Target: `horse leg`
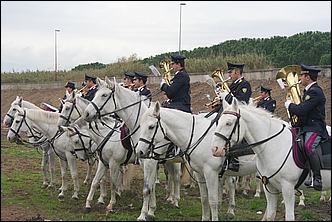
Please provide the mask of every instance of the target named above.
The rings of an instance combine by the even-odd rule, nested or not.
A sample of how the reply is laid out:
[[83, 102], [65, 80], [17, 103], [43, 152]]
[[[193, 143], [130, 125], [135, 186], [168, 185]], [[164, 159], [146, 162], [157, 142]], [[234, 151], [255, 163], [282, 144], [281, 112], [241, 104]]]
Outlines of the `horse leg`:
[[78, 178], [78, 174], [76, 162], [76, 157], [74, 156], [70, 153], [68, 153], [67, 155], [66, 153], [67, 159], [69, 166], [70, 171], [74, 186], [74, 192], [71, 198], [71, 199], [78, 200], [78, 193], [80, 188], [79, 185]]
[[240, 191], [242, 187], [243, 176], [238, 176], [237, 178], [236, 189], [236, 193], [240, 193]]
[[67, 168], [68, 170], [68, 165], [67, 161], [63, 160], [59, 158], [60, 160], [61, 177], [62, 181], [62, 185], [59, 189], [60, 193], [58, 196], [58, 198], [63, 198], [65, 197], [64, 193], [67, 191], [68, 185], [68, 177], [67, 173], [68, 175]]
[[294, 189], [293, 191], [294, 185], [289, 183], [284, 185], [283, 185], [281, 189], [283, 198], [284, 200], [286, 213], [285, 211], [285, 220], [288, 221], [293, 221], [295, 220], [294, 207], [295, 200]]
[[234, 213], [235, 203], [235, 199], [236, 181], [236, 177], [234, 177], [228, 176], [227, 179], [229, 190], [229, 198], [230, 196], [228, 210], [226, 214], [226, 218], [231, 219], [233, 219], [235, 215]]
[[[268, 188], [270, 192], [267, 191], [265, 186], [263, 186], [266, 199], [267, 203], [267, 205], [262, 221], [274, 221], [275, 219], [277, 208], [278, 195], [273, 194], [278, 192], [278, 190], [271, 185], [269, 184]], [[291, 189], [292, 191], [293, 193], [293, 189]], [[294, 196], [294, 192], [293, 195], [291, 196]]]
[[[93, 199], [94, 194], [99, 184], [103, 177], [105, 180], [106, 173], [108, 168], [100, 161], [99, 160], [96, 173], [92, 181], [90, 188], [89, 193], [86, 200], [85, 206], [83, 210], [84, 213], [88, 213], [91, 212], [91, 203]], [[98, 198], [98, 204], [104, 204], [104, 201], [99, 199]], [[104, 181], [104, 182], [106, 186], [106, 181]], [[106, 196], [106, 191], [105, 193], [105, 198]], [[99, 201], [103, 201], [101, 202], [99, 202]]]
[[[255, 175], [256, 185], [256, 192], [254, 196], [254, 198], [260, 198], [261, 188], [261, 179], [256, 176]], [[258, 175], [258, 173], [255, 174]]]
[[157, 165], [156, 174], [156, 178], [155, 183], [159, 185], [160, 184], [160, 180], [159, 169], [159, 162]]
[[49, 166], [50, 176], [51, 180], [47, 188], [52, 188], [54, 187], [55, 179], [54, 173], [55, 169], [55, 158], [56, 156], [53, 150], [54, 149], [51, 149], [49, 144], [48, 143], [49, 148], [48, 150]]
[[[206, 183], [198, 183], [200, 192], [202, 208], [202, 217], [201, 221], [209, 221], [210, 219], [210, 209], [208, 195], [207, 187]], [[205, 181], [204, 177], [199, 174], [198, 173], [194, 171], [195, 176], [199, 182], [201, 181]]]
[[327, 192], [326, 191], [322, 191], [321, 194], [321, 196], [319, 200], [321, 202], [325, 202], [326, 200], [326, 196]]
[[132, 177], [134, 170], [135, 169], [134, 164], [128, 164], [127, 166], [127, 170], [125, 172], [123, 176], [123, 184], [124, 190], [130, 190], [131, 186], [130, 187], [131, 183]]
[[49, 184], [48, 183], [47, 165], [48, 161], [48, 155], [47, 150], [43, 149], [42, 154], [41, 171], [42, 169], [43, 175], [44, 180], [42, 185], [41, 188], [47, 188]]
[[[106, 216], [113, 212], [113, 206], [114, 206], [116, 202], [116, 198], [117, 190], [122, 181], [122, 178], [120, 178], [119, 174], [122, 174], [118, 171], [120, 170], [120, 165], [117, 163], [112, 163], [115, 161], [109, 161], [110, 177], [110, 182], [111, 198], [109, 203], [106, 208]], [[120, 182], [118, 182], [119, 178], [121, 179]]]
[[180, 163], [176, 163], [166, 162], [165, 165], [165, 169], [166, 167], [169, 174], [170, 187], [171, 187], [170, 191], [171, 191], [169, 198], [170, 202], [171, 205], [179, 209], [178, 202], [180, 199], [180, 188], [181, 180], [180, 180], [182, 172]]
[[[211, 212], [211, 220], [214, 221], [218, 221], [218, 189], [219, 182], [218, 177], [218, 172], [215, 171], [211, 169], [209, 170], [208, 170], [204, 173], [207, 190], [206, 189], [208, 196], [208, 200]], [[235, 191], [235, 184], [234, 186], [234, 193]]]
[[87, 163], [88, 167], [87, 172], [87, 174], [83, 183], [84, 185], [88, 185], [90, 183], [92, 176], [92, 169], [94, 164], [95, 158], [93, 156], [89, 155]]
[[141, 221], [149, 220], [150, 218], [154, 218], [154, 212], [156, 208], [155, 186], [154, 179], [155, 181], [156, 167], [157, 161], [148, 159], [140, 159], [140, 163], [143, 169], [144, 174], [143, 195], [143, 203], [140, 216], [136, 220]]

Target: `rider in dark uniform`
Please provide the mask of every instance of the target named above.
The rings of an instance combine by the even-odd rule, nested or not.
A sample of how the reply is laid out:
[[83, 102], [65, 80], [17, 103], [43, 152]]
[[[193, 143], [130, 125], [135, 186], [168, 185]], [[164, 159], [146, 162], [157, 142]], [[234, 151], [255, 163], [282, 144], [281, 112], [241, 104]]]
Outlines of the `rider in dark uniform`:
[[138, 91], [140, 95], [142, 95], [147, 96], [150, 100], [151, 102], [152, 98], [151, 91], [149, 89], [146, 85], [147, 80], [148, 76], [144, 73], [135, 71], [135, 75], [134, 79], [135, 89], [134, 91]]
[[301, 118], [304, 116], [306, 117], [303, 125], [298, 127], [302, 129], [305, 134], [305, 149], [308, 156], [310, 165], [313, 172], [313, 179], [310, 181], [306, 181], [304, 184], [309, 187], [313, 187], [316, 191], [321, 191], [322, 189], [321, 172], [320, 174], [322, 157], [321, 154], [321, 149], [316, 149], [319, 145], [320, 141], [329, 139], [328, 133], [326, 129], [326, 122], [325, 118], [326, 114], [325, 110], [326, 98], [322, 89], [316, 81], [320, 70], [313, 67], [307, 66], [303, 64], [300, 64], [301, 68], [301, 71], [299, 79], [301, 80], [301, 84], [305, 87], [303, 96], [302, 101], [298, 104], [293, 103], [289, 100], [285, 102], [285, 106], [289, 111], [290, 115], [294, 114]]
[[257, 104], [256, 106], [259, 107], [261, 107], [266, 110], [272, 113], [274, 113], [274, 112], [276, 108], [276, 102], [271, 96], [271, 91], [272, 89], [267, 87], [261, 86], [261, 90], [260, 91], [261, 95], [261, 99], [260, 100]]
[[84, 82], [86, 86], [88, 91], [87, 91], [85, 95], [82, 95], [82, 97], [90, 101], [92, 101], [98, 89], [98, 85], [96, 83], [96, 77], [90, 74], [85, 74], [85, 80]]
[[231, 78], [232, 82], [229, 88], [231, 91], [232, 95], [225, 91], [218, 94], [221, 99], [225, 99], [230, 105], [232, 103], [233, 97], [237, 97], [237, 100], [245, 102], [248, 104], [252, 93], [252, 91], [250, 83], [242, 76], [244, 64], [240, 64], [227, 62], [228, 70], [229, 77]]
[[164, 91], [169, 99], [167, 106], [167, 108], [171, 108], [181, 110], [185, 112], [192, 113], [191, 105], [190, 88], [190, 78], [187, 72], [184, 67], [184, 59], [187, 57], [179, 55], [175, 56], [171, 55], [171, 60], [172, 58], [171, 65], [175, 72], [175, 74], [170, 85], [166, 84], [165, 80], [163, 78], [160, 86], [162, 91]]

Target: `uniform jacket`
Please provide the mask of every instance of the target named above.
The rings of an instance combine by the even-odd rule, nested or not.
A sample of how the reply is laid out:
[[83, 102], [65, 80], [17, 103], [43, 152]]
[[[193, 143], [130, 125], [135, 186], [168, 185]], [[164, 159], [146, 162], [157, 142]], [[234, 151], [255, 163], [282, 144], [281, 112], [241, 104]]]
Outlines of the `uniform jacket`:
[[[248, 104], [252, 93], [251, 86], [249, 82], [242, 77], [238, 82], [233, 82], [229, 87], [231, 91], [235, 98], [240, 101], [244, 101]], [[230, 105], [232, 102], [233, 96], [229, 94], [225, 97], [225, 99]]]
[[189, 75], [184, 68], [183, 69], [176, 73], [172, 80], [172, 84], [171, 85], [165, 84], [162, 85], [161, 90], [164, 91], [169, 99], [169, 104], [168, 102], [167, 108], [171, 108], [181, 110], [185, 112], [191, 113], [191, 108], [190, 87], [190, 79]]
[[269, 96], [265, 98], [260, 100], [257, 104], [257, 107], [261, 107], [265, 109], [266, 110], [267, 110], [272, 113], [274, 113], [274, 112], [276, 108], [276, 101], [270, 96]]
[[327, 139], [328, 135], [326, 128], [325, 113], [325, 107], [326, 99], [323, 91], [320, 86], [315, 82], [304, 94], [302, 98], [302, 103], [298, 104], [291, 103], [288, 109], [291, 114], [300, 115], [307, 115], [306, 123], [303, 128], [302, 128], [304, 132], [315, 132], [319, 134], [322, 138]]
[[84, 97], [86, 99], [90, 101], [92, 101], [94, 97], [96, 92], [97, 92], [98, 88], [98, 86], [96, 85], [92, 87], [91, 87]]
[[140, 88], [135, 91], [138, 91], [141, 96], [143, 95], [148, 97], [150, 100], [151, 102], [152, 98], [151, 91], [150, 92], [149, 88], [145, 85]]

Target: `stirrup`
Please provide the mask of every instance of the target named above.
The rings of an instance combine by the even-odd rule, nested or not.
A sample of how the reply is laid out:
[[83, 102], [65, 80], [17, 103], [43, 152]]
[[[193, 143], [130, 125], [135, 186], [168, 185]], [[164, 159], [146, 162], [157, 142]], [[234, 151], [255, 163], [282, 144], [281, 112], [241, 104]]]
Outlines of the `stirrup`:
[[306, 188], [313, 188], [314, 187], [313, 184], [313, 178], [312, 176], [310, 181], [306, 181], [305, 180], [304, 185], [308, 187]]

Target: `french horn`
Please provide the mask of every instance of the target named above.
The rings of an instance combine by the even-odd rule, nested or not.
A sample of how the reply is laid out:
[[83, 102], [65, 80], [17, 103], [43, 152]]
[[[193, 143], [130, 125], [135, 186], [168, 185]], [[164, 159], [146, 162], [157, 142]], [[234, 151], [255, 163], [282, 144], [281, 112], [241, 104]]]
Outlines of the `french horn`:
[[[301, 71], [301, 67], [298, 65], [289, 65], [284, 67], [277, 72], [276, 78], [279, 85], [283, 90], [286, 86], [288, 88], [287, 91], [286, 100], [290, 99], [294, 104], [299, 104], [301, 101], [301, 95], [299, 85], [302, 82], [298, 80]], [[290, 114], [288, 109], [287, 108], [287, 113], [290, 120], [292, 126], [295, 126], [299, 119], [297, 115], [292, 115]]]

